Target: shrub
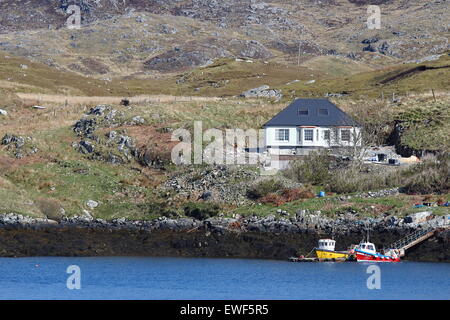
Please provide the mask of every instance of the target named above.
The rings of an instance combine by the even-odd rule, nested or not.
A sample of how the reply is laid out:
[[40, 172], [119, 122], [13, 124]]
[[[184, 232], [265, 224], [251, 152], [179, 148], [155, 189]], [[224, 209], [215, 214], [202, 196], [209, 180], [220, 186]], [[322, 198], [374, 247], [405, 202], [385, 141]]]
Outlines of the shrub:
[[208, 219], [206, 218], [217, 216], [220, 211], [220, 206], [216, 204], [210, 203], [198, 203], [193, 202], [186, 204], [184, 207], [184, 212], [186, 216], [201, 220]]
[[304, 183], [311, 183], [317, 185], [321, 185], [327, 183], [330, 177], [331, 158], [326, 150], [322, 151], [313, 152], [306, 156], [302, 160], [298, 160], [293, 163], [290, 169], [286, 171], [286, 175], [291, 178], [299, 182]]
[[167, 165], [172, 163], [171, 156], [171, 152], [172, 150], [170, 145], [156, 141], [156, 137], [155, 139], [150, 139], [145, 146], [138, 148], [137, 152], [137, 157], [140, 163], [146, 166], [157, 168], [165, 168]]
[[51, 199], [43, 198], [36, 201], [37, 205], [40, 211], [49, 219], [59, 221], [62, 217], [61, 209], [61, 205], [59, 201], [55, 199]]
[[357, 167], [352, 166], [344, 169], [335, 170], [331, 172], [329, 181], [327, 185], [327, 189], [332, 192], [341, 193], [348, 193], [370, 191], [378, 190], [401, 186], [403, 180], [401, 171], [375, 171], [365, 172]]
[[448, 159], [441, 158], [439, 161], [432, 161], [430, 160], [416, 165], [407, 171], [407, 177], [403, 190], [408, 193], [421, 194], [438, 193], [440, 194], [449, 192], [450, 188], [450, 183], [449, 179], [450, 171], [450, 163]]
[[256, 200], [261, 198], [271, 193], [276, 193], [282, 190], [283, 190], [284, 186], [281, 182], [273, 179], [269, 180], [264, 180], [250, 187], [247, 191], [247, 197], [251, 199]]
[[139, 206], [141, 209], [146, 211], [150, 213], [151, 214], [158, 214], [162, 216], [164, 216], [168, 218], [177, 217], [179, 213], [177, 210], [177, 207], [171, 206], [166, 203], [168, 202], [157, 201], [153, 201], [148, 203], [140, 205]]
[[282, 195], [286, 202], [289, 202], [301, 199], [314, 198], [315, 194], [310, 190], [303, 188], [298, 188], [296, 189], [287, 189], [283, 190]]
[[52, 187], [52, 183], [47, 181], [45, 182], [43, 182], [39, 184], [38, 189], [41, 190], [48, 190]]
[[273, 204], [277, 206], [279, 206], [285, 203], [285, 198], [277, 194], [273, 193], [270, 193], [266, 195], [259, 200], [262, 203], [269, 204]]
[[279, 206], [287, 202], [295, 201], [296, 200], [310, 198], [314, 198], [315, 196], [313, 192], [305, 188], [297, 188], [295, 189], [282, 189], [281, 194], [277, 193], [269, 193], [260, 198], [259, 197], [259, 202], [267, 204], [273, 204]]
[[294, 201], [300, 199], [300, 194], [299, 196], [300, 190], [301, 189], [284, 189], [281, 194], [284, 199], [288, 202]]
[[395, 187], [402, 187], [404, 192], [412, 194], [428, 194], [435, 193], [442, 194], [448, 192], [450, 189], [449, 174], [450, 176], [449, 160], [426, 160], [421, 163], [417, 164], [405, 169], [400, 168], [394, 171], [382, 170], [384, 171], [366, 171], [362, 170], [358, 167], [352, 166], [342, 169], [332, 170], [330, 174], [330, 178], [327, 184], [327, 190], [338, 193], [346, 193], [370, 191], [378, 190]]
[[299, 193], [299, 197], [302, 199], [306, 199], [315, 198], [316, 195], [315, 195], [313, 191], [306, 189], [301, 189], [301, 191]]

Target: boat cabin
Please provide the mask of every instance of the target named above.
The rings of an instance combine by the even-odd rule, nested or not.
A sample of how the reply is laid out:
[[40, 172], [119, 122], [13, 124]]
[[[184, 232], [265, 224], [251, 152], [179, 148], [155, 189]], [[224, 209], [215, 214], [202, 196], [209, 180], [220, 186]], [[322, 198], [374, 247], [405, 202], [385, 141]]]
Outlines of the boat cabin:
[[331, 239], [320, 239], [318, 245], [319, 245], [319, 249], [333, 251], [335, 250], [335, 245], [336, 241]]
[[374, 244], [369, 242], [363, 242], [361, 243], [360, 243], [357, 249], [358, 249], [364, 252], [371, 253], [375, 254], [376, 253], [376, 249]]

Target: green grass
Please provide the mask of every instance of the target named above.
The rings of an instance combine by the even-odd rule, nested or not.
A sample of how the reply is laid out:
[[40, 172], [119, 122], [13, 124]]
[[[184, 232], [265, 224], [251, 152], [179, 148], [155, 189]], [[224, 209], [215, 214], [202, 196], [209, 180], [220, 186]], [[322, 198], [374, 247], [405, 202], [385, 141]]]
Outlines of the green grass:
[[23, 205], [26, 203], [35, 202], [40, 199], [49, 199], [58, 201], [65, 210], [67, 215], [80, 215], [83, 209], [89, 209], [86, 205], [86, 201], [91, 199], [100, 202], [100, 206], [92, 210], [93, 217], [100, 218], [128, 217], [144, 219], [158, 214], [153, 212], [146, 212], [141, 206], [154, 198], [154, 190], [140, 185], [139, 180], [141, 176], [137, 171], [132, 169], [133, 164], [121, 166], [113, 165], [97, 161], [91, 161], [72, 148], [70, 141], [78, 140], [68, 127], [63, 127], [51, 130], [38, 131], [34, 137], [40, 150], [38, 155], [46, 157], [34, 163], [25, 164], [2, 173], [6, 179], [4, 183], [9, 188], [0, 188], [0, 211], [13, 212], [35, 215], [41, 213], [36, 205]]
[[[131, 179], [135, 179], [137, 175], [103, 163], [95, 162], [87, 162], [81, 163], [77, 161], [72, 162], [67, 161], [58, 163], [43, 163], [26, 166], [16, 170], [12, 173], [8, 174], [8, 179], [21, 189], [26, 189], [31, 198], [35, 199], [42, 198], [48, 198], [58, 200], [68, 215], [79, 215], [83, 209], [88, 209], [85, 204], [87, 200], [91, 199], [103, 203], [97, 208], [93, 210], [96, 217], [132, 216], [136, 213], [130, 207], [129, 202], [127, 206], [122, 205], [130, 201], [123, 192], [131, 193], [136, 192], [143, 192], [137, 187], [126, 186], [122, 185], [120, 181], [126, 178]], [[127, 208], [123, 211], [120, 211], [120, 207]]]
[[[78, 140], [69, 126], [82, 116], [82, 109], [73, 108], [66, 113], [58, 106], [51, 105], [48, 109], [39, 111], [16, 107], [9, 109], [9, 116], [0, 119], [0, 132], [30, 135], [34, 138], [33, 142], [40, 151], [35, 162], [26, 160], [12, 170], [3, 170], [0, 159], [0, 212], [16, 212], [33, 215], [42, 215], [36, 203], [40, 199], [53, 199], [60, 202], [68, 215], [79, 215], [83, 209], [87, 209], [85, 202], [90, 199], [100, 202], [100, 206], [92, 211], [93, 217], [109, 219], [119, 217], [127, 217], [137, 219], [149, 219], [160, 215], [152, 204], [167, 201], [153, 186], [146, 186], [138, 181], [143, 175], [134, 169], [140, 166], [134, 162], [118, 166], [90, 160], [72, 148], [71, 143]], [[265, 100], [247, 100], [235, 98], [203, 102], [145, 103], [128, 108], [115, 106], [125, 112], [125, 120], [137, 114], [146, 119], [148, 124], [160, 128], [192, 128], [194, 121], [204, 121], [203, 128], [258, 128], [285, 106], [290, 98], [286, 96], [281, 104]], [[349, 98], [337, 99], [336, 103], [347, 111], [363, 110], [366, 122], [375, 118], [364, 110], [371, 109], [388, 114], [387, 121], [402, 120], [408, 125], [403, 140], [406, 145], [418, 148], [430, 147], [439, 150], [448, 145], [449, 99], [440, 95], [436, 103], [430, 98], [404, 98], [401, 104], [390, 104], [382, 102], [371, 104], [374, 100]], [[279, 65], [270, 64], [237, 62], [224, 59], [209, 67], [199, 69], [187, 74], [187, 82], [177, 87], [167, 79], [159, 83], [180, 94], [188, 92], [195, 86], [204, 85], [199, 94], [212, 95], [221, 92], [225, 95], [242, 92], [244, 88], [256, 86], [257, 73], [268, 71], [280, 76], [270, 76], [272, 85], [297, 78], [295, 74], [298, 70], [282, 72]], [[368, 216], [375, 216], [384, 213], [404, 214], [416, 210], [410, 202], [412, 198], [407, 196], [399, 196], [376, 199], [365, 199], [353, 198], [345, 203], [333, 198], [309, 199], [287, 203], [279, 207], [255, 204], [227, 210], [227, 214], [238, 213], [242, 215], [256, 214], [262, 216], [275, 213], [277, 209], [287, 210], [292, 216], [298, 209], [319, 210], [330, 217], [347, 208], [353, 208]], [[90, 87], [83, 76], [67, 77], [50, 72], [45, 66], [27, 63], [30, 69], [19, 71], [30, 73], [28, 85], [23, 90], [46, 92], [59, 91], [58, 86], [65, 83], [75, 88], [73, 92], [82, 92], [88, 94], [107, 94], [103, 90], [111, 87], [92, 88], [85, 92], [82, 86]], [[338, 90], [338, 85], [354, 86], [354, 92], [365, 92], [365, 85], [379, 94], [380, 89], [372, 85], [404, 69], [399, 68], [388, 72], [372, 72], [347, 77], [348, 82], [336, 80], [329, 81], [330, 89], [315, 84], [308, 87], [308, 92], [317, 94], [324, 90], [332, 92]], [[123, 93], [129, 89], [133, 92], [145, 91], [150, 82], [127, 80], [128, 88], [117, 86], [120, 90], [107, 93], [112, 94]], [[15, 68], [0, 58], [0, 75], [17, 74], [18, 64], [23, 60], [14, 60]], [[444, 72], [448, 75], [448, 68], [424, 71], [398, 82], [410, 81], [414, 77], [421, 77], [429, 72]], [[207, 78], [219, 82], [221, 78], [230, 80], [225, 87], [215, 88], [208, 83]], [[168, 165], [166, 174], [174, 174], [179, 168]], [[438, 76], [428, 84], [441, 81], [445, 86], [448, 80]], [[0, 94], [14, 100], [11, 91], [4, 89]], [[437, 214], [445, 214], [446, 208], [432, 208]], [[9, 157], [4, 150], [0, 146], [0, 157]], [[443, 58], [435, 65], [448, 63], [448, 58]], [[315, 193], [324, 189], [320, 186], [313, 186]], [[28, 130], [24, 124], [38, 125]], [[149, 180], [156, 183], [158, 179], [150, 175]], [[38, 81], [38, 74], [43, 74], [42, 81]], [[151, 90], [159, 93], [158, 85]], [[302, 85], [294, 82], [293, 87]], [[266, 81], [264, 77], [257, 81]], [[55, 120], [53, 111], [57, 111]], [[98, 134], [106, 133], [105, 129]]]
[[29, 215], [34, 216], [41, 216], [40, 212], [35, 206], [27, 191], [19, 188], [5, 178], [0, 177], [0, 213], [16, 213]]
[[404, 144], [414, 149], [435, 150], [440, 150], [447, 149], [450, 144], [450, 102], [429, 103], [413, 108], [399, 115], [399, 119], [403, 121], [402, 125], [405, 127], [405, 132], [402, 138]]
[[[281, 88], [284, 89], [295, 90], [295, 95], [300, 96], [322, 96], [326, 93], [333, 93], [346, 92], [354, 96], [366, 96], [374, 98], [379, 98], [383, 92], [386, 98], [394, 93], [404, 95], [410, 93], [428, 92], [432, 89], [437, 90], [447, 90], [450, 86], [450, 55], [446, 54], [436, 61], [426, 62], [419, 64], [409, 64], [392, 66], [377, 70], [359, 73], [351, 75], [335, 77], [334, 79], [324, 79], [318, 78], [315, 83], [309, 84], [299, 83]], [[415, 69], [420, 66], [434, 69], [419, 70]]]
[[[233, 59], [218, 59], [212, 65], [201, 67], [182, 73], [166, 75], [155, 79], [115, 78], [110, 81], [105, 81], [83, 76], [74, 72], [57, 70], [46, 65], [10, 55], [0, 53], [0, 80], [7, 80], [10, 87], [6, 89], [12, 92], [61, 94], [69, 95], [106, 96], [131, 96], [145, 94], [158, 94], [196, 96], [219, 96], [226, 97], [238, 95], [244, 91], [265, 84], [282, 90], [285, 102], [296, 96], [322, 96], [326, 93], [347, 92], [356, 97], [360, 96], [379, 97], [383, 91], [386, 97], [393, 93], [400, 94], [433, 90], [447, 90], [450, 86], [450, 55], [444, 55], [439, 60], [417, 64], [396, 65], [376, 70], [372, 70], [352, 61], [321, 56], [305, 62], [305, 66], [288, 66], [275, 62], [254, 61], [253, 63], [238, 62]], [[433, 69], [413, 71], [421, 66]], [[20, 64], [26, 64], [29, 69], [21, 69]], [[306, 84], [306, 80], [317, 80], [312, 84]], [[300, 80], [298, 83], [286, 84], [294, 80]], [[307, 68], [308, 62], [314, 69]]]
[[322, 215], [335, 218], [337, 214], [352, 209], [357, 210], [362, 217], [378, 217], [383, 213], [403, 215], [405, 208], [409, 207], [410, 200], [408, 196], [402, 195], [389, 197], [381, 198], [353, 198], [344, 201], [340, 201], [337, 196], [331, 197], [306, 199], [294, 201], [278, 206], [263, 204], [257, 204], [249, 206], [242, 206], [232, 211], [232, 213], [237, 213], [243, 216], [248, 216], [254, 214], [261, 216], [266, 216], [270, 214], [276, 214], [277, 209], [285, 210], [292, 216], [299, 210], [308, 210], [312, 213], [320, 210]]
[[[338, 57], [328, 56], [319, 56], [311, 59], [301, 64], [301, 66], [312, 68], [315, 72], [314, 73], [318, 75], [322, 75], [329, 77], [340, 77], [349, 76], [355, 74], [373, 70], [368, 65], [360, 62], [356, 62], [350, 59]], [[319, 74], [316, 73], [318, 70]]]

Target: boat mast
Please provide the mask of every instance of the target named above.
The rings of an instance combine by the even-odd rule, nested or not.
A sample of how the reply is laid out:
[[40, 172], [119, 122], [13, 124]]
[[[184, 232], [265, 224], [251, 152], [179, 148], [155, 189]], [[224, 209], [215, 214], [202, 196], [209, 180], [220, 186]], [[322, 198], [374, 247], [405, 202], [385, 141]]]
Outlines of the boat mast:
[[369, 232], [370, 228], [367, 222], [366, 223], [366, 231], [367, 233], [366, 242], [370, 242], [369, 239]]

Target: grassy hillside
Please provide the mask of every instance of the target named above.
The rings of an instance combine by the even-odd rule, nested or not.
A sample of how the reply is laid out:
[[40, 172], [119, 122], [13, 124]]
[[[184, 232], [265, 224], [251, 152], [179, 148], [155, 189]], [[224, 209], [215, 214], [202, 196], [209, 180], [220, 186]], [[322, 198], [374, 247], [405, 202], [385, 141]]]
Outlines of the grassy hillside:
[[322, 95], [326, 93], [340, 93], [344, 92], [351, 95], [362, 96], [362, 95], [375, 98], [381, 97], [383, 93], [386, 98], [393, 93], [404, 95], [430, 91], [430, 89], [447, 91], [450, 86], [450, 53], [442, 55], [439, 60], [420, 63], [412, 63], [384, 68], [383, 69], [359, 73], [347, 76], [323, 79], [317, 79], [315, 83], [309, 84], [299, 83], [284, 87], [285, 90], [295, 90], [296, 96], [318, 95]]
[[[98, 129], [99, 141], [105, 141], [108, 133], [113, 129], [134, 139], [139, 146], [163, 157], [170, 153], [170, 131], [177, 128], [192, 128], [193, 121], [202, 120], [204, 128], [258, 128], [296, 97], [323, 96], [327, 93], [348, 93], [330, 100], [368, 126], [377, 127], [380, 141], [385, 141], [391, 132], [396, 121], [403, 125], [402, 144], [408, 148], [437, 151], [448, 150], [449, 145], [450, 101], [450, 57], [447, 53], [437, 60], [420, 63], [412, 63], [375, 69], [341, 57], [323, 56], [302, 60], [300, 66], [288, 67], [282, 62], [220, 58], [210, 65], [157, 78], [148, 78], [144, 75], [106, 80], [100, 80], [56, 68], [5, 53], [0, 53], [0, 107], [8, 110], [8, 115], [0, 117], [0, 139], [8, 133], [23, 137], [25, 145], [19, 156], [13, 145], [0, 145], [0, 212], [15, 212], [38, 216], [58, 216], [62, 207], [67, 215], [78, 215], [89, 209], [94, 217], [111, 219], [117, 217], [148, 219], [174, 211], [182, 215], [185, 204], [198, 198], [198, 193], [193, 193], [191, 198], [179, 198], [178, 192], [163, 187], [165, 182], [189, 169], [167, 165], [162, 167], [144, 165], [136, 156], [121, 164], [111, 164], [80, 153], [75, 146], [82, 139], [73, 132], [72, 127], [93, 105], [109, 103], [128, 120], [138, 116], [145, 120], [143, 124], [120, 123]], [[351, 207], [371, 215], [407, 213], [424, 196], [416, 195], [363, 201], [353, 200], [346, 203], [335, 201], [326, 204], [316, 199], [300, 199], [279, 206], [291, 211], [299, 208], [322, 210], [333, 216], [346, 208]], [[281, 90], [284, 96], [280, 102], [263, 99], [246, 99], [233, 97], [244, 91], [265, 84]], [[241, 206], [229, 205], [221, 208], [226, 214], [268, 214], [275, 210], [273, 204], [251, 202]], [[103, 145], [94, 141], [99, 151], [117, 153], [117, 146]], [[85, 202], [92, 199], [100, 203], [97, 209], [90, 210]], [[123, 97], [131, 97], [131, 107], [118, 106]], [[203, 168], [192, 167], [194, 177], [201, 178]], [[326, 185], [307, 186], [316, 191]], [[47, 109], [33, 109], [32, 105], [43, 105]], [[449, 199], [447, 194], [433, 197]]]
[[183, 73], [169, 75], [158, 79], [119, 78], [106, 81], [85, 77], [71, 72], [63, 71], [3, 53], [0, 56], [0, 89], [5, 92], [45, 94], [57, 94], [71, 96], [109, 96], [128, 97], [138, 95], [155, 95], [159, 94], [193, 96], [225, 96], [238, 95], [245, 90], [265, 84], [282, 90], [286, 100], [303, 96], [323, 96], [327, 93], [346, 93], [356, 97], [363, 96], [377, 98], [383, 95], [387, 98], [393, 93], [403, 95], [435, 91], [446, 91], [450, 86], [450, 54], [445, 54], [439, 60], [424, 62], [419, 64], [413, 63], [389, 67], [383, 69], [360, 72], [369, 68], [347, 60], [324, 56], [312, 59], [298, 67], [289, 67], [273, 62], [249, 61], [236, 61], [232, 59], [220, 59], [211, 65]]
[[[72, 146], [81, 140], [72, 130], [73, 124], [89, 109], [90, 105], [51, 103], [46, 103], [47, 109], [37, 110], [25, 105], [10, 107], [8, 116], [0, 117], [0, 139], [7, 133], [26, 137], [26, 151], [36, 148], [38, 152], [26, 154], [19, 159], [15, 157], [14, 148], [9, 146], [0, 146], [0, 212], [17, 212], [37, 216], [58, 216], [60, 208], [64, 208], [66, 215], [77, 215], [88, 209], [94, 217], [110, 219], [120, 217], [151, 219], [170, 210], [183, 214], [183, 207], [188, 200], [179, 197], [178, 193], [160, 187], [172, 176], [182, 174], [186, 168], [169, 166], [158, 168], [145, 166], [134, 158], [122, 164], [113, 164], [98, 160], [92, 160]], [[163, 154], [167, 151], [171, 128], [191, 128], [194, 120], [203, 120], [203, 128], [258, 128], [287, 104], [260, 100], [244, 100], [237, 98], [205, 99], [199, 101], [141, 102], [128, 107], [116, 105], [112, 107], [124, 113], [124, 120], [139, 116], [146, 120], [144, 125], [121, 125], [112, 128], [106, 127], [99, 129], [97, 133], [101, 141], [112, 129], [130, 136], [140, 145], [145, 145]], [[437, 103], [431, 95], [404, 98], [401, 104], [378, 100], [335, 98], [334, 102], [348, 112], [357, 116], [364, 116], [364, 122], [395, 120], [412, 121], [405, 134], [405, 143], [420, 147], [412, 144], [422, 141], [411, 137], [418, 134], [435, 143], [432, 148], [441, 149], [448, 144], [448, 112], [435, 113], [448, 109], [450, 101], [448, 96], [437, 96]], [[332, 215], [350, 207], [372, 215], [387, 213], [403, 214], [411, 211], [413, 206], [422, 196], [394, 196], [382, 199], [352, 200], [345, 203], [335, 200], [326, 204], [316, 199], [302, 199], [284, 204], [279, 207], [290, 211], [300, 208], [319, 210]], [[244, 214], [258, 213], [264, 215], [274, 212], [278, 207], [268, 204], [256, 206], [252, 203], [241, 206], [228, 206], [221, 208], [228, 215], [235, 213]], [[99, 202], [99, 207], [92, 210], [88, 208], [86, 202], [91, 199]], [[431, 116], [436, 121], [432, 123], [433, 130], [428, 130], [426, 119]], [[199, 170], [194, 177], [201, 178], [201, 168], [193, 167], [187, 170]], [[324, 187], [318, 185], [312, 189], [319, 190]]]

